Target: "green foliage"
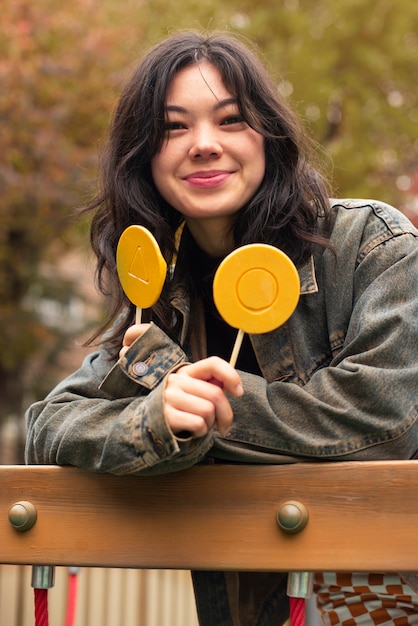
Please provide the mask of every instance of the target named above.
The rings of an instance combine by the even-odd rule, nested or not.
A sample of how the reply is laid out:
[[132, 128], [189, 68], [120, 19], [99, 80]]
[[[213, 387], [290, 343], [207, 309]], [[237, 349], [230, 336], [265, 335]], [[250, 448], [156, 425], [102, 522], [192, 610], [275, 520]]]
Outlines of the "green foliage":
[[[267, 0], [257, 3], [247, 0], [171, 0], [74, 0], [70, 4], [51, 0], [15, 0], [2, 7], [2, 38], [0, 42], [0, 192], [0, 316], [2, 327], [0, 342], [0, 382], [4, 391], [0, 418], [12, 410], [18, 411], [25, 391], [42, 395], [54, 379], [54, 368], [70, 334], [82, 329], [71, 321], [71, 306], [83, 299], [76, 276], [64, 280], [61, 271], [55, 271], [56, 262], [85, 235], [73, 219], [74, 208], [85, 203], [94, 182], [98, 148], [106, 122], [124, 80], [144, 50], [172, 31], [188, 28], [228, 30], [248, 36], [257, 43], [282, 92], [290, 99], [333, 167], [334, 184], [340, 195], [380, 198], [399, 205], [404, 196], [395, 183], [402, 177], [402, 190], [407, 186], [408, 176], [417, 171], [418, 81], [418, 4], [409, 0], [376, 0], [372, 3], [359, 0]], [[61, 308], [63, 323], [52, 323], [45, 311], [54, 303]]]
[[[69, 333], [66, 328], [45, 323], [45, 303], [60, 302], [63, 307], [71, 308], [74, 298], [81, 300], [83, 296], [77, 293], [77, 285], [65, 282], [61, 274], [45, 270], [54, 266], [75, 242], [77, 235], [73, 217], [74, 208], [82, 203], [95, 172], [98, 137], [102, 131], [113, 96], [103, 88], [99, 69], [104, 70], [110, 44], [100, 24], [92, 31], [90, 16], [57, 10], [56, 3], [46, 1], [37, 3], [23, 2], [11, 3], [3, 10], [4, 38], [0, 44], [0, 117], [2, 121], [0, 176], [1, 203], [0, 212], [0, 316], [2, 327], [0, 342], [0, 376], [3, 392], [0, 404], [0, 417], [19, 410], [25, 387], [40, 386], [40, 381], [49, 379], [45, 371], [55, 368], [63, 340]], [[38, 368], [31, 367], [35, 358]], [[54, 298], [47, 297], [53, 291]]]

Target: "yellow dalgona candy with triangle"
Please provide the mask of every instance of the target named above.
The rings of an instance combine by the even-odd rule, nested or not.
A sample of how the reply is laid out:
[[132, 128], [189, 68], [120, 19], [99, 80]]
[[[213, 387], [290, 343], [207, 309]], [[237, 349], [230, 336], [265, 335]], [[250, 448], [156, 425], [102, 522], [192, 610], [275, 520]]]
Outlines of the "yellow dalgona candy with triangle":
[[157, 242], [148, 229], [139, 225], [131, 225], [124, 231], [119, 239], [116, 256], [117, 269], [120, 282], [125, 293], [131, 302], [141, 309], [153, 306], [160, 296], [166, 276], [167, 266]]

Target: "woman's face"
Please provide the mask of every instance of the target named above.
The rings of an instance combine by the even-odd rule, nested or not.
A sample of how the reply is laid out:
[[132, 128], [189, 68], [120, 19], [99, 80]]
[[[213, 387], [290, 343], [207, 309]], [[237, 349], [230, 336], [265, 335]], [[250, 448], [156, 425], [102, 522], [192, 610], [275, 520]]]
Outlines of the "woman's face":
[[168, 89], [166, 105], [166, 134], [161, 150], [151, 161], [152, 175], [157, 188], [166, 201], [184, 216], [192, 231], [194, 222], [199, 222], [200, 229], [206, 222], [217, 222], [224, 226], [231, 222], [239, 209], [249, 201], [261, 184], [265, 170], [264, 138], [250, 127], [242, 118], [235, 98], [226, 88], [217, 69], [207, 61], [197, 65], [187, 67], [177, 73]]

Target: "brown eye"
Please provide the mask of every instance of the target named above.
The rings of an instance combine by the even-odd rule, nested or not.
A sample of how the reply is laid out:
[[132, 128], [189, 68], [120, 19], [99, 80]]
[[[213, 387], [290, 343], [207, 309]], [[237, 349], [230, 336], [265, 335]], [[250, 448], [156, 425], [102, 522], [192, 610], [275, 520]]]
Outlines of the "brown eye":
[[168, 121], [166, 122], [165, 123], [165, 130], [168, 131], [173, 131], [183, 129], [185, 128], [184, 124], [183, 124], [179, 122], [172, 122]]
[[240, 114], [236, 114], [238, 115], [229, 116], [223, 120], [222, 125], [240, 124], [244, 122], [244, 118]]

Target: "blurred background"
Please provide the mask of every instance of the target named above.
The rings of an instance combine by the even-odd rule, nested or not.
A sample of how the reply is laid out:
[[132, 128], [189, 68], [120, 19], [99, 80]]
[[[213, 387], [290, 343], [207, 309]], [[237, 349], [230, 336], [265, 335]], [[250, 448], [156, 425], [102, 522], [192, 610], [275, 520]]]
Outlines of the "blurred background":
[[278, 0], [175, 0], [74, 0], [69, 4], [54, 0], [7, 0], [2, 6], [0, 42], [0, 323], [0, 423], [1, 427], [0, 463], [21, 462], [24, 431], [21, 417], [29, 404], [42, 397], [67, 373], [77, 367], [86, 351], [80, 344], [101, 317], [101, 305], [94, 289], [93, 262], [89, 255], [88, 225], [75, 216], [75, 210], [88, 202], [94, 188], [98, 153], [106, 125], [122, 86], [144, 51], [171, 32], [184, 28], [225, 29], [246, 35], [256, 42], [280, 89], [305, 122], [317, 143], [338, 197], [374, 197], [392, 203], [418, 222], [418, 4], [409, 0], [374, 0]]
[[[109, 117], [122, 86], [143, 53], [170, 32], [187, 28], [228, 30], [248, 36], [256, 42], [280, 90], [306, 123], [332, 180], [336, 197], [373, 197], [394, 204], [418, 225], [418, 3], [407, 0], [314, 0], [145, 0], [12, 0], [3, 0], [1, 7], [0, 53], [0, 120], [0, 464], [23, 463], [24, 428], [23, 415], [29, 404], [43, 397], [61, 378], [77, 367], [88, 350], [80, 345], [102, 317], [103, 305], [95, 292], [93, 260], [89, 253], [88, 224], [77, 217], [76, 210], [87, 203], [94, 189], [98, 154]], [[164, 614], [139, 619], [127, 616], [125, 595], [108, 594], [109, 586], [130, 587], [122, 576], [148, 577], [131, 579], [133, 587], [151, 595], [140, 610], [160, 607], [164, 576], [178, 576], [161, 572], [154, 579], [151, 573], [119, 573], [116, 583], [106, 582], [113, 573], [96, 571], [94, 581], [85, 584], [82, 593], [98, 584], [101, 590], [79, 612], [77, 624], [135, 624], [158, 626], [196, 624], [189, 580], [180, 585], [189, 598], [180, 603], [176, 592], [170, 619]], [[3, 565], [0, 581], [0, 599], [4, 598], [2, 623], [30, 625], [31, 606], [23, 616], [23, 578], [29, 572]], [[98, 620], [97, 610], [106, 608], [105, 600], [113, 597], [115, 616]], [[172, 613], [184, 605], [189, 613], [174, 620]], [[65, 597], [65, 591], [56, 592], [56, 599]], [[166, 587], [172, 593], [175, 577]]]

